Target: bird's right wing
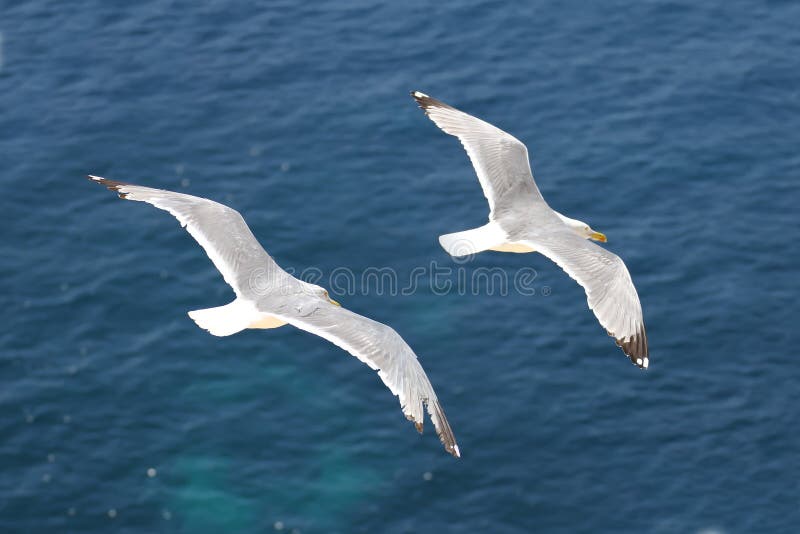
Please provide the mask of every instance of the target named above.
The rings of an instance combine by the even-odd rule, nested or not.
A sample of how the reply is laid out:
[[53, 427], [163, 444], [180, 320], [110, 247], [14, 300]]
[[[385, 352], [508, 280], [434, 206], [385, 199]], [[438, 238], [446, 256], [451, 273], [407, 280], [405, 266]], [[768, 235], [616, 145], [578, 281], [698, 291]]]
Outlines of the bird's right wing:
[[276, 311], [271, 305], [269, 313], [301, 329], [322, 337], [348, 352], [377, 372], [383, 382], [399, 400], [405, 417], [416, 424], [417, 431], [422, 432], [425, 406], [438, 435], [446, 450], [455, 457], [460, 457], [460, 452], [447, 419], [430, 382], [415, 354], [404, 340], [390, 327], [310, 295], [292, 296], [291, 302]]
[[465, 113], [427, 95], [417, 91], [410, 93], [431, 120], [446, 133], [458, 137], [470, 158], [490, 207], [490, 219], [494, 220], [505, 211], [514, 211], [514, 205], [528, 206], [531, 202], [545, 202], [534, 181], [529, 161], [528, 152], [524, 144], [509, 134], [484, 121]]
[[239, 213], [233, 209], [208, 199], [170, 191], [128, 184], [90, 175], [88, 178], [118, 193], [122, 199], [146, 202], [173, 215], [202, 247], [237, 296], [252, 300], [258, 299], [260, 286], [273, 286], [292, 278], [279, 267], [260, 245]]

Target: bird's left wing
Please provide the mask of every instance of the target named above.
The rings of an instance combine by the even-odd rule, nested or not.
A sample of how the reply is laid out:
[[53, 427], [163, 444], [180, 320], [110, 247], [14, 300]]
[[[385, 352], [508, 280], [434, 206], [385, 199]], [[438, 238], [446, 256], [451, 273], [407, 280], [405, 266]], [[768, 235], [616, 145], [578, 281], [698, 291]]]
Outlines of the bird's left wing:
[[[446, 450], [456, 457], [460, 456], [459, 448], [441, 405], [427, 376], [415, 354], [405, 341], [391, 327], [310, 295], [292, 297], [291, 302], [277, 308], [271, 303], [268, 312], [300, 329], [322, 337], [348, 352], [377, 372], [383, 382], [399, 400], [404, 415], [414, 423], [418, 431], [422, 432], [425, 406], [438, 435]], [[304, 303], [298, 303], [297, 298], [304, 298]]]
[[541, 235], [531, 233], [524, 242], [556, 263], [584, 288], [590, 308], [609, 335], [615, 338], [616, 342], [635, 365], [641, 368], [647, 368], [649, 364], [649, 354], [642, 310], [638, 295], [627, 268], [621, 258], [601, 247], [582, 238], [569, 229]]

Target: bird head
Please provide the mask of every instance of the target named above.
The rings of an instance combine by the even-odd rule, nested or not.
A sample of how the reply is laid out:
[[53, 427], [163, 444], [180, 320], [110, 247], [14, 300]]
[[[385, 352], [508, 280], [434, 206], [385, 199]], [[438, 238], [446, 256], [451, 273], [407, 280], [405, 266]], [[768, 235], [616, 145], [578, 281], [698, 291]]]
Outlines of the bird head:
[[304, 282], [305, 289], [308, 293], [318, 297], [328, 302], [337, 306], [341, 306], [341, 304], [335, 300], [330, 297], [328, 290], [320, 286], [310, 283]]
[[607, 242], [607, 238], [603, 233], [595, 231], [587, 224], [581, 221], [564, 216], [557, 212], [556, 213], [568, 227], [584, 239], [589, 239], [603, 243]]

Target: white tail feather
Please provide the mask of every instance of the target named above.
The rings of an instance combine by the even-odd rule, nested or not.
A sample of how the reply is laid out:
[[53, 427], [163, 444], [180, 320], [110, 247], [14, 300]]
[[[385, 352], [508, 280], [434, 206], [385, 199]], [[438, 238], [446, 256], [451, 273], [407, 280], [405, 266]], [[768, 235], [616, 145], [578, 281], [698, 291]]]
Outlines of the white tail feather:
[[490, 222], [481, 227], [469, 230], [443, 235], [439, 237], [439, 241], [442, 247], [452, 256], [463, 256], [473, 254], [500, 246], [507, 242], [507, 234], [494, 222]]
[[208, 331], [214, 336], [228, 336], [241, 331], [260, 319], [262, 314], [251, 303], [237, 299], [232, 302], [223, 306], [187, 312], [190, 317], [196, 322], [198, 326]]

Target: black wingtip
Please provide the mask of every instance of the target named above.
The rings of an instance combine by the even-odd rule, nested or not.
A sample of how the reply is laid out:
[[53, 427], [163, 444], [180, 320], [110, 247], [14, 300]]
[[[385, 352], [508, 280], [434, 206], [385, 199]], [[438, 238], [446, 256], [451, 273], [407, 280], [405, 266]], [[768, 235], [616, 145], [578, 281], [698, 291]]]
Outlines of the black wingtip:
[[120, 192], [120, 188], [128, 184], [119, 181], [111, 180], [101, 177], [93, 175], [87, 175], [87, 179], [94, 182], [98, 183], [104, 186], [110, 190], [118, 193], [119, 197], [126, 200], [127, 194]]
[[441, 406], [438, 401], [434, 401], [432, 404], [428, 404], [429, 412], [431, 412], [432, 419], [438, 435], [442, 444], [447, 452], [456, 458], [460, 458], [461, 454], [452, 430]]
[[446, 451], [454, 457], [460, 459], [461, 455], [459, 447], [456, 442], [454, 442], [450, 444], [446, 444], [445, 447]]
[[426, 110], [437, 103], [437, 101], [431, 97], [426, 94], [419, 91], [411, 91], [410, 93], [417, 103], [421, 109]]
[[420, 108], [429, 116], [431, 112], [432, 108], [437, 108], [458, 111], [457, 109], [420, 91], [412, 91], [411, 95], [415, 100]]
[[648, 369], [649, 365], [649, 354], [646, 333], [643, 326], [638, 332], [629, 338], [615, 339], [616, 343], [630, 359], [632, 363], [641, 369]]

